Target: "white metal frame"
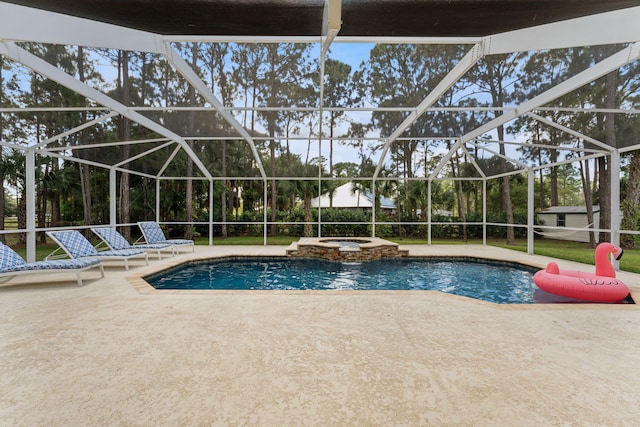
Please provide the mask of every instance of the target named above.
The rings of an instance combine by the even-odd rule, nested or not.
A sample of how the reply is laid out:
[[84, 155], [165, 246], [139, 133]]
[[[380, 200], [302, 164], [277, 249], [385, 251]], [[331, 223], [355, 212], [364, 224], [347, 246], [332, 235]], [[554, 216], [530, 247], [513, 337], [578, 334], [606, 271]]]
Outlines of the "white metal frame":
[[[468, 153], [467, 145], [498, 155], [496, 151], [477, 143], [477, 138], [525, 114], [540, 122], [599, 147], [583, 151], [582, 156], [572, 161], [610, 155], [612, 170], [619, 171], [620, 153], [640, 149], [640, 145], [618, 149], [552, 121], [539, 114], [554, 108], [545, 107], [549, 102], [602, 76], [640, 58], [640, 6], [482, 37], [430, 38], [400, 37], [340, 37], [342, 0], [326, 0], [321, 33], [315, 37], [166, 36], [7, 3], [0, 2], [0, 53], [96, 102], [99, 107], [58, 107], [46, 111], [103, 111], [103, 115], [37, 144], [26, 146], [0, 140], [0, 145], [24, 149], [26, 155], [27, 185], [27, 261], [33, 261], [35, 256], [35, 169], [34, 159], [36, 152], [107, 168], [110, 172], [111, 225], [116, 223], [116, 204], [115, 185], [117, 172], [135, 173], [156, 179], [159, 201], [160, 181], [171, 179], [203, 179], [209, 181], [212, 195], [214, 181], [226, 177], [214, 177], [186, 141], [198, 139], [187, 135], [179, 135], [142, 115], [139, 111], [163, 109], [155, 107], [128, 107], [19, 47], [16, 43], [21, 41], [59, 44], [149, 52], [163, 56], [194, 88], [209, 103], [209, 107], [185, 108], [177, 107], [173, 109], [217, 111], [237, 133], [237, 139], [248, 143], [261, 176], [245, 178], [262, 181], [265, 199], [267, 195], [267, 182], [274, 179], [309, 179], [301, 177], [267, 177], [255, 143], [259, 138], [251, 136], [231, 113], [242, 108], [222, 105], [207, 85], [171, 45], [176, 42], [311, 43], [320, 44], [320, 98], [317, 108], [307, 108], [322, 116], [323, 112], [342, 110], [323, 105], [324, 62], [331, 43], [382, 43], [467, 44], [471, 47], [462, 59], [417, 106], [408, 108], [361, 107], [349, 111], [405, 111], [410, 114], [390, 135], [382, 139], [384, 145], [372, 181], [393, 179], [379, 176], [393, 142], [413, 138], [403, 137], [407, 128], [428, 111], [447, 110], [434, 108], [435, 102], [485, 56], [523, 51], [609, 44], [629, 44], [624, 49], [515, 108], [503, 108], [500, 116], [464, 135], [422, 138], [427, 139], [453, 138], [455, 142], [452, 148], [427, 178], [429, 195], [432, 181], [438, 179], [447, 161], [457, 152]], [[154, 148], [125, 161], [110, 165], [82, 160], [64, 152], [64, 148], [48, 147], [52, 143], [117, 115], [126, 117], [164, 137], [145, 141], [156, 144]], [[174, 149], [157, 175], [147, 175], [124, 167], [127, 162], [174, 145]], [[165, 170], [180, 151], [184, 151], [194, 163], [201, 176], [181, 178], [165, 176]], [[528, 220], [529, 252], [533, 252], [533, 171], [550, 165], [530, 167], [508, 157], [507, 160], [529, 175], [529, 205]], [[620, 235], [619, 188], [619, 173], [613, 173], [611, 185], [612, 201], [612, 241], [617, 244]], [[478, 165], [473, 162], [486, 193], [486, 180], [497, 176], [487, 177]], [[322, 151], [322, 119], [318, 133], [319, 157]], [[616, 109], [610, 112], [636, 114], [640, 111]], [[212, 241], [214, 220], [210, 219], [210, 242]], [[143, 141], [123, 141], [118, 144], [137, 144]], [[265, 210], [264, 224], [266, 245], [267, 218]], [[430, 242], [431, 213], [429, 208], [428, 221]], [[573, 111], [605, 111], [585, 108]], [[374, 213], [372, 225], [374, 235], [376, 222]], [[255, 110], [267, 110], [275, 107], [260, 107]], [[115, 143], [104, 143], [92, 146], [108, 146]], [[11, 112], [15, 109], [0, 109], [0, 112]], [[486, 231], [486, 205], [483, 226]], [[23, 109], [19, 111], [40, 111], [40, 109]], [[289, 108], [294, 112], [306, 109]], [[593, 31], [604, 27], [607, 31]], [[497, 141], [502, 144], [515, 142]]]

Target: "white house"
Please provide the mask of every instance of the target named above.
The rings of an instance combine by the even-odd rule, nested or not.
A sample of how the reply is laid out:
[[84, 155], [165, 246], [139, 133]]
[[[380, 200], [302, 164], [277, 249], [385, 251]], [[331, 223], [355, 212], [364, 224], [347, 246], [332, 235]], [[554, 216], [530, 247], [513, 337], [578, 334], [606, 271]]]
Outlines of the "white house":
[[[330, 207], [344, 209], [365, 209], [370, 210], [373, 206], [373, 197], [371, 192], [367, 191], [362, 191], [355, 186], [352, 181], [337, 187], [333, 194], [333, 199], [331, 204], [328, 193], [312, 199], [311, 206], [317, 208], [317, 207], [326, 208]], [[380, 204], [380, 208], [390, 213], [394, 213], [396, 208], [396, 204], [392, 200], [379, 195]]]
[[[577, 228], [589, 228], [590, 224], [588, 223], [586, 206], [554, 206], [540, 210], [537, 214], [540, 225]], [[589, 242], [589, 231], [567, 230], [556, 230], [545, 229], [540, 233], [547, 238], [565, 240], [584, 242]], [[593, 206], [593, 232], [598, 233], [598, 226], [600, 218], [600, 211], [599, 206]]]

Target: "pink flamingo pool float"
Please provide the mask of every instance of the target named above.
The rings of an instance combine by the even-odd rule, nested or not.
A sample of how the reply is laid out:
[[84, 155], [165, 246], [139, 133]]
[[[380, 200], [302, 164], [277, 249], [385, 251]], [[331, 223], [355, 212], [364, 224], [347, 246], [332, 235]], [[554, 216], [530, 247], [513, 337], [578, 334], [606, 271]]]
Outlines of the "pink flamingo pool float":
[[617, 302], [626, 298], [629, 293], [628, 287], [621, 281], [616, 279], [616, 274], [609, 258], [609, 254], [614, 254], [615, 259], [619, 260], [623, 254], [623, 249], [610, 243], [600, 243], [595, 250], [595, 274], [573, 270], [560, 270], [557, 264], [553, 262], [549, 263], [546, 268], [535, 273], [533, 280], [538, 287], [547, 292], [566, 297], [597, 302]]

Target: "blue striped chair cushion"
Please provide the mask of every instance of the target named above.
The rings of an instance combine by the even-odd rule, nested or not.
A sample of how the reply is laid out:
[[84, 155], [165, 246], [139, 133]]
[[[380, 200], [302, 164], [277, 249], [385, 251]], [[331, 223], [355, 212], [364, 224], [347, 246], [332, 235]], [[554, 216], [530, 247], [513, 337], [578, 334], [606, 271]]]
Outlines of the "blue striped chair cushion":
[[4, 244], [0, 243], [0, 270], [9, 269], [17, 267], [27, 263], [12, 249]]
[[161, 243], [141, 244], [136, 244], [131, 246], [131, 248], [142, 249], [159, 249], [170, 248], [171, 246], [170, 244], [166, 243]]
[[128, 241], [118, 232], [115, 229], [106, 227], [101, 227], [91, 229], [99, 236], [107, 242], [112, 249], [116, 250], [123, 249], [127, 249], [131, 247]]
[[145, 239], [148, 243], [156, 243], [165, 242], [166, 238], [163, 232], [158, 223], [150, 221], [143, 222], [138, 222], [139, 226], [143, 232]]
[[72, 270], [85, 268], [100, 264], [102, 262], [98, 259], [90, 258], [85, 258], [83, 259], [73, 259], [55, 260], [41, 261], [29, 263], [25, 263], [21, 265], [16, 265], [12, 267], [0, 269], [0, 273], [28, 271], [49, 270]]
[[165, 241], [168, 242], [166, 243], [177, 245], [193, 244], [194, 243], [193, 240], [181, 239], [170, 239]]
[[97, 256], [98, 254], [96, 249], [81, 233], [76, 230], [67, 230], [63, 231], [50, 232], [70, 254], [73, 258], [77, 258], [89, 256]]
[[127, 257], [135, 255], [143, 254], [147, 253], [143, 250], [137, 249], [122, 249], [118, 250], [114, 250], [102, 251], [96, 252], [96, 256], [104, 257], [108, 256], [119, 257]]

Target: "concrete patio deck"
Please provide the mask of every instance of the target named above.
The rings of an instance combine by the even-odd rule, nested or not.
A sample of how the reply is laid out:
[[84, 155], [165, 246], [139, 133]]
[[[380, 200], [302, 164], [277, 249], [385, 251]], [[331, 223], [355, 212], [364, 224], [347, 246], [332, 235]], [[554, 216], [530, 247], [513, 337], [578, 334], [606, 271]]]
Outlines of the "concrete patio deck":
[[[284, 255], [286, 246], [196, 247], [196, 252], [150, 262], [149, 268], [132, 262], [132, 271], [107, 266], [104, 280], [95, 272], [85, 273], [85, 287], [76, 287], [74, 275], [24, 277], [0, 286], [0, 426], [84, 426], [88, 425], [167, 426], [203, 425], [300, 426], [427, 425], [490, 426], [638, 425], [640, 418], [640, 305], [497, 305], [435, 292], [209, 292], [193, 293], [145, 292], [138, 278], [167, 264], [188, 259], [225, 255]], [[444, 254], [490, 257], [544, 266], [550, 259], [492, 247], [452, 246], [406, 246], [411, 255]], [[640, 302], [640, 276], [622, 272], [619, 277], [630, 286], [635, 300]], [[590, 269], [594, 267], [559, 261], [563, 268]]]

